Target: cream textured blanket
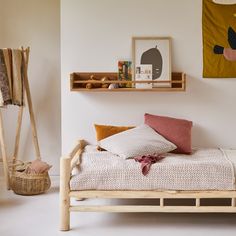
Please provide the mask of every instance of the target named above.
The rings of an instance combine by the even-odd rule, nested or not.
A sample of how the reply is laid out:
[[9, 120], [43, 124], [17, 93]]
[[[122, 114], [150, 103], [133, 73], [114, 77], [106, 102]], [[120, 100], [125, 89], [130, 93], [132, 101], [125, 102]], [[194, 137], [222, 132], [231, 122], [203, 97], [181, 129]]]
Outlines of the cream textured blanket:
[[81, 164], [74, 167], [72, 172], [72, 176], [70, 184], [71, 190], [235, 190], [236, 151], [226, 151], [218, 149], [203, 149], [195, 150], [192, 155], [171, 154], [167, 154], [167, 157], [153, 165], [147, 176], [143, 176], [140, 169], [140, 164], [132, 160], [125, 160], [120, 157], [107, 152], [98, 152], [93, 146], [88, 146], [85, 152], [82, 156]]

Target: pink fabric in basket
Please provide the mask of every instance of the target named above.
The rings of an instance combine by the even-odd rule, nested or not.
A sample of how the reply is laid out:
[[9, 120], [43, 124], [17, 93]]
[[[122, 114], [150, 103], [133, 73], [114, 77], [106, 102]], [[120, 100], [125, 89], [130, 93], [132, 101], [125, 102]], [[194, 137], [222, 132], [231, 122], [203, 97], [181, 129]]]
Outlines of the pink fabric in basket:
[[184, 154], [191, 154], [192, 150], [191, 137], [192, 121], [185, 120], [168, 117], [154, 115], [148, 114], [146, 113], [144, 117], [145, 117], [145, 124], [149, 125], [152, 128], [157, 132], [168, 140], [173, 143], [178, 147], [173, 152], [173, 153]]
[[26, 173], [31, 174], [42, 174], [48, 172], [49, 170], [52, 166], [47, 164], [47, 163], [40, 160], [35, 160], [27, 167], [26, 172]]

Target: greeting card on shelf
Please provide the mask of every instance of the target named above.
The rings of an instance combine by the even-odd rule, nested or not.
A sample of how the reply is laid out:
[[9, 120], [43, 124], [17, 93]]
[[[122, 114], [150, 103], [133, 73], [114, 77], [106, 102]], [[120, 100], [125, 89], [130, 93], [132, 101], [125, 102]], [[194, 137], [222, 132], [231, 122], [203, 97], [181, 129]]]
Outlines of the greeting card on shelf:
[[[135, 69], [135, 77], [137, 81], [151, 81], [152, 79], [152, 65], [150, 64], [151, 65], [145, 64], [147, 65], [137, 65]], [[136, 88], [141, 89], [151, 89], [152, 87], [152, 83], [136, 83], [135, 86]]]

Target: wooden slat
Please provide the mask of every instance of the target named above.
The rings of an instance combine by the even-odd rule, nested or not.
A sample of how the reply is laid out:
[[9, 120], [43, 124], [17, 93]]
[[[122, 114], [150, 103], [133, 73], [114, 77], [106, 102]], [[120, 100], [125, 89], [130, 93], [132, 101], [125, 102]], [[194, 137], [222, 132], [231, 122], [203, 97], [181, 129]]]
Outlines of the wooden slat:
[[184, 81], [183, 87], [184, 91], [186, 90], [186, 74], [183, 74], [182, 77], [184, 78], [181, 78], [185, 80]]
[[118, 73], [110, 72], [73, 72], [70, 76], [70, 78], [84, 80], [86, 80], [90, 79], [90, 76], [93, 75], [98, 79], [102, 79], [104, 77], [109, 77], [111, 79], [117, 80], [118, 78]]
[[196, 207], [200, 207], [200, 199], [198, 198], [196, 198]]
[[162, 198], [160, 198], [160, 207], [164, 207], [164, 199]]
[[110, 198], [117, 199], [126, 199], [151, 198], [149, 199], [168, 198], [172, 199], [191, 198], [193, 199], [198, 198], [236, 198], [236, 191], [162, 191], [164, 192], [158, 191], [104, 191], [93, 190], [89, 191], [71, 191], [69, 195], [71, 196], [69, 197], [80, 198], [102, 198], [106, 199]]
[[[112, 80], [118, 80], [118, 73], [110, 72], [74, 72], [70, 74], [70, 78], [74, 79], [85, 80], [89, 80], [91, 75], [95, 75], [93, 76], [98, 79], [98, 80], [104, 78], [104, 77], [108, 77]], [[172, 72], [172, 80], [176, 81], [181, 80], [182, 80], [184, 73], [182, 72]]]
[[70, 207], [70, 211], [88, 212], [117, 212], [115, 213], [121, 212], [119, 213], [126, 212], [149, 212], [151, 213], [156, 212], [177, 213], [236, 213], [236, 208], [233, 208], [229, 206], [206, 206], [202, 207], [188, 206], [166, 206], [164, 207], [152, 205], [147, 206], [137, 205], [114, 205], [112, 206], [72, 206]]
[[76, 92], [182, 92], [180, 91], [184, 92], [186, 90], [183, 88], [168, 88], [163, 87], [161, 88], [145, 89], [127, 88], [110, 89], [98, 88], [89, 89], [83, 88], [72, 88], [71, 91]]
[[105, 84], [109, 83], [122, 84], [132, 83], [133, 84], [144, 84], [148, 83], [161, 84], [165, 83], [174, 84], [183, 84], [184, 82], [184, 80], [176, 81], [163, 80], [161, 81], [154, 80], [140, 81], [139, 80], [133, 81], [124, 81], [112, 80], [106, 81], [90, 80], [74, 80], [73, 83], [75, 84], [92, 83]]
[[236, 198], [232, 198], [231, 201], [231, 205], [232, 207], [236, 207]]

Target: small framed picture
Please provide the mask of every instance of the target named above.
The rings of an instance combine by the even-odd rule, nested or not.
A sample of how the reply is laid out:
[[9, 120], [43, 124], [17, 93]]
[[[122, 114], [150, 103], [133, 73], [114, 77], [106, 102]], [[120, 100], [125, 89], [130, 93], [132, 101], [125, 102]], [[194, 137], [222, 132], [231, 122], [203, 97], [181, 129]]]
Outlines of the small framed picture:
[[[138, 74], [135, 72], [139, 71], [137, 67], [139, 67], [143, 65], [147, 65], [152, 67], [151, 80], [156, 81], [171, 81], [171, 57], [170, 53], [171, 49], [171, 38], [167, 37], [133, 37], [132, 41], [133, 61], [133, 71], [134, 79], [138, 81]], [[165, 82], [167, 83], [153, 83], [151, 87], [171, 87], [171, 83]]]

